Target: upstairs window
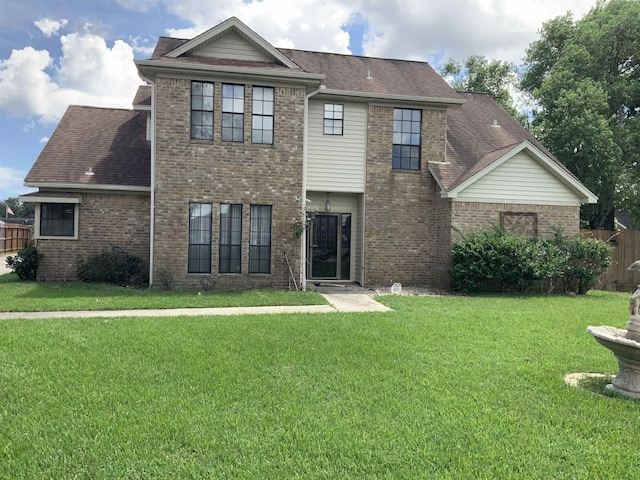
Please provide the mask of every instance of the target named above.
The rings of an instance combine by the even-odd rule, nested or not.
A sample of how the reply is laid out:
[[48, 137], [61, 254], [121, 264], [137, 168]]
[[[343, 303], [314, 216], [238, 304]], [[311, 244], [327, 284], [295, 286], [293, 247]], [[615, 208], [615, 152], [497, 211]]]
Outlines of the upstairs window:
[[344, 105], [338, 104], [324, 104], [324, 135], [343, 135]]
[[42, 203], [40, 207], [40, 237], [73, 237], [75, 234], [75, 204], [71, 203]]
[[392, 169], [415, 170], [420, 170], [421, 130], [421, 110], [394, 108]]
[[244, 85], [222, 84], [222, 141], [233, 142], [244, 142]]
[[253, 86], [253, 93], [252, 118], [252, 142], [260, 144], [273, 144], [274, 116], [274, 88], [270, 87], [259, 87]]
[[214, 84], [209, 82], [199, 82], [193, 81], [191, 84], [191, 139], [206, 140], [213, 140], [213, 130]]
[[242, 204], [220, 204], [220, 228], [219, 251], [219, 273], [241, 273], [241, 253], [242, 231]]

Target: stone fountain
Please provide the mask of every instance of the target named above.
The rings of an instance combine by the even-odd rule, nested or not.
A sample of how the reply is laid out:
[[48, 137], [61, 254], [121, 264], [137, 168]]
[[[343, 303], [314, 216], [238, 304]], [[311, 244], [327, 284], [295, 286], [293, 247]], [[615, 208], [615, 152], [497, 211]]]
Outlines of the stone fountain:
[[[607, 385], [607, 389], [618, 392], [630, 398], [640, 398], [640, 284], [632, 296], [629, 304], [630, 317], [625, 330], [607, 326], [594, 327], [590, 326], [586, 329], [595, 339], [599, 343], [613, 352], [618, 361], [619, 371], [613, 380], [611, 384]], [[629, 270], [640, 271], [640, 259], [627, 268]]]

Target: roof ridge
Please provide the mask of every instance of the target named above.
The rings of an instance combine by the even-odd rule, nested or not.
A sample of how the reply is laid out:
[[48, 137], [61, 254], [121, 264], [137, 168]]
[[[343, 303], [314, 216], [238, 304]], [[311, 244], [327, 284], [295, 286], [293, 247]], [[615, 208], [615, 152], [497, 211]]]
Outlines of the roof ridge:
[[323, 52], [312, 50], [281, 47], [274, 47], [280, 51], [285, 50], [325, 55], [332, 55], [346, 57], [369, 59], [388, 61], [388, 60], [405, 62], [412, 63], [426, 64], [430, 65], [429, 61], [417, 60], [411, 60], [398, 58], [382, 57], [363, 55], [359, 55], [351, 53], [349, 54], [333, 52]]

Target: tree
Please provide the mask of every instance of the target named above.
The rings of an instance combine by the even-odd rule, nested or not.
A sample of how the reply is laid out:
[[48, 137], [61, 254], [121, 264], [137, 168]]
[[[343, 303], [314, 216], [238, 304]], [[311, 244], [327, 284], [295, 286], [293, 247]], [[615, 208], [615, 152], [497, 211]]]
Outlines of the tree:
[[10, 197], [5, 200], [0, 202], [0, 215], [4, 218], [6, 211], [7, 206], [13, 211], [16, 218], [33, 218], [35, 213], [35, 204], [31, 203], [26, 203], [19, 201], [18, 197]]
[[452, 88], [463, 91], [487, 93], [511, 115], [524, 124], [526, 116], [517, 110], [514, 105], [514, 100], [509, 89], [517, 90], [519, 86], [519, 79], [517, 75], [515, 65], [511, 63], [497, 60], [488, 61], [483, 55], [472, 55], [462, 63], [452, 59], [440, 68], [440, 75], [449, 81]]
[[569, 13], [546, 22], [540, 32], [540, 39], [531, 43], [526, 52], [526, 69], [521, 85], [534, 98], [538, 105], [533, 114], [532, 131], [585, 185], [599, 197], [598, 204], [583, 206], [582, 217], [593, 229], [613, 229], [615, 208], [627, 210], [636, 218], [640, 218], [640, 193], [638, 185], [640, 178], [640, 32], [637, 23], [640, 16], [640, 2], [633, 0], [599, 0], [589, 13], [576, 23]]

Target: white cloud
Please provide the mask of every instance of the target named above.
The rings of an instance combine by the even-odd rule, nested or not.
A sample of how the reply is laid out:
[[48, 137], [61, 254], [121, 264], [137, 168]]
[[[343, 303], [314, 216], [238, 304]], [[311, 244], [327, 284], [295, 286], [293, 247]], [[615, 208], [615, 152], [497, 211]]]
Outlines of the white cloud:
[[230, 17], [235, 16], [276, 47], [293, 47], [302, 49], [330, 51], [340, 53], [348, 53], [349, 35], [342, 30], [355, 12], [357, 2], [350, 6], [341, 0], [253, 0], [248, 2], [241, 0], [229, 0], [221, 4], [216, 8], [211, 8], [209, 3], [196, 0], [161, 0], [168, 11], [191, 23], [194, 27], [182, 29], [166, 29], [168, 35], [180, 38], [192, 38]]
[[151, 42], [149, 39], [138, 36], [134, 37], [130, 35], [129, 41], [134, 53], [138, 53], [142, 55], [146, 58], [150, 58], [154, 50], [155, 46], [155, 41]]
[[2, 200], [25, 192], [28, 188], [23, 186], [23, 181], [26, 175], [27, 171], [21, 171], [11, 168], [0, 166], [0, 192], [2, 192]]
[[591, 5], [583, 0], [520, 0], [516, 2], [509, 0], [460, 0], [449, 2], [436, 1], [426, 2], [361, 0], [360, 13], [370, 24], [363, 46], [366, 55], [401, 58], [420, 58], [432, 61], [446, 60], [450, 57], [461, 60], [473, 54], [478, 54], [519, 64], [524, 56], [526, 47], [538, 37], [538, 31], [544, 22], [569, 10], [574, 11], [574, 18], [578, 19], [590, 9]]
[[574, 0], [438, 0], [427, 1], [403, 0], [353, 0], [349, 3], [338, 0], [228, 0], [211, 9], [210, 3], [199, 0], [117, 0], [121, 5], [132, 10], [142, 11], [163, 7], [169, 12], [192, 24], [191, 28], [167, 29], [166, 34], [181, 38], [192, 38], [231, 16], [237, 17], [275, 46], [343, 53], [348, 53], [349, 35], [344, 31], [355, 17], [369, 23], [363, 39], [364, 54], [373, 56], [427, 60], [437, 65], [451, 57], [461, 60], [473, 54], [520, 63], [529, 44], [536, 39], [543, 22], [571, 10], [577, 20], [589, 10], [596, 1]]
[[45, 137], [47, 136], [43, 137], [39, 140], [39, 141], [40, 144], [44, 144], [48, 142], [49, 141], [49, 137]]
[[122, 41], [116, 41], [112, 47], [108, 48], [103, 38], [82, 32], [59, 37], [62, 44], [62, 55], [57, 64], [47, 50], [36, 50], [31, 47], [26, 47], [20, 50], [13, 50], [9, 59], [0, 60], [0, 108], [17, 117], [35, 118], [44, 122], [55, 122], [61, 117], [69, 104], [78, 104], [129, 108], [137, 87], [141, 82], [133, 62], [133, 52], [131, 46]]
[[50, 37], [57, 34], [59, 30], [68, 24], [68, 20], [66, 19], [53, 20], [46, 18], [40, 20], [34, 21], [34, 25], [39, 28], [46, 37]]

